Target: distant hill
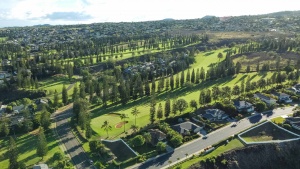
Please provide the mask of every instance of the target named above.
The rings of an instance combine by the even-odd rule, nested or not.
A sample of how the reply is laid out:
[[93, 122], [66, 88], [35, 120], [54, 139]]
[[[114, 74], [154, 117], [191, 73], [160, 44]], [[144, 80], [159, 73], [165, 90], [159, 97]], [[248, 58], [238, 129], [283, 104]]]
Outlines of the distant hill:
[[263, 14], [263, 16], [274, 17], [279, 17], [288, 16], [286, 17], [291, 16], [300, 16], [300, 11], [279, 11], [281, 12], [276, 12], [267, 14]]
[[166, 18], [162, 20], [165, 21], [172, 21], [176, 19], [171, 18]]
[[202, 19], [207, 19], [215, 17], [216, 16], [211, 15], [207, 15], [201, 18]]

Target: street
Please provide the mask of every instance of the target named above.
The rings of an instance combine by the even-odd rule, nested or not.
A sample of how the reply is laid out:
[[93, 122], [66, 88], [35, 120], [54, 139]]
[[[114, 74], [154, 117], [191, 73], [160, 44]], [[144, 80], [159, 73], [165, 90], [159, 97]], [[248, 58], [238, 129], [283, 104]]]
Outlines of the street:
[[263, 115], [259, 114], [243, 119], [236, 123], [237, 125], [234, 127], [230, 125], [228, 125], [211, 133], [207, 134], [207, 138], [205, 139], [201, 138], [197, 139], [178, 148], [177, 148], [172, 152], [147, 161], [141, 164], [136, 165], [128, 168], [141, 169], [145, 169], [147, 168], [152, 169], [156, 169], [165, 168], [169, 166], [169, 161], [173, 162], [172, 163], [176, 162], [179, 157], [179, 159], [186, 158], [186, 153], [191, 154], [197, 153], [198, 152], [203, 149], [216, 143], [240, 132], [252, 126], [261, 121], [280, 116], [285, 115], [292, 113], [292, 109], [295, 107], [287, 107], [289, 108], [282, 109], [278, 109], [274, 110], [271, 112]]
[[86, 153], [84, 151], [81, 144], [78, 141], [72, 132], [71, 129], [70, 125], [68, 121], [68, 118], [72, 116], [72, 107], [71, 107], [58, 114], [55, 115], [56, 124], [56, 128], [58, 135], [60, 138], [61, 143], [63, 143], [66, 149], [68, 154], [69, 154], [74, 165], [77, 169], [81, 169], [92, 168], [94, 167], [88, 163], [88, 157]]

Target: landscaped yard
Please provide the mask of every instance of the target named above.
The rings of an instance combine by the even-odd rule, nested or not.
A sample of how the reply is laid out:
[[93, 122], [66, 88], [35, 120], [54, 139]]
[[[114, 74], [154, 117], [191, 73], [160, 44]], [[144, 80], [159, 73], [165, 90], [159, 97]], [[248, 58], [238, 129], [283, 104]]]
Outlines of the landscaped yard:
[[[198, 156], [181, 164], [180, 163], [181, 169], [189, 168], [191, 165], [196, 163], [200, 161], [213, 156], [217, 156], [227, 151], [237, 148], [244, 147], [244, 145], [237, 139], [232, 139], [228, 144], [220, 146], [210, 153], [203, 156]], [[186, 157], [181, 157], [184, 158]], [[176, 168], [175, 166], [174, 168]]]
[[241, 136], [245, 141], [250, 142], [270, 141], [273, 140], [283, 140], [296, 138], [298, 137], [281, 129], [276, 127], [273, 123], [269, 122], [267, 122], [256, 128], [254, 128], [243, 134]]
[[[37, 137], [33, 132], [19, 136], [17, 136], [16, 143], [18, 147], [19, 156], [18, 161], [24, 161], [26, 164], [28, 168], [32, 168], [33, 165], [38, 163], [42, 161], [51, 166], [51, 158], [55, 152], [61, 152], [61, 150], [59, 147], [58, 141], [53, 134], [51, 130], [50, 130], [46, 133], [45, 133], [48, 144], [48, 152], [46, 156], [42, 159], [36, 155], [36, 148], [35, 146], [37, 141]], [[7, 146], [9, 138], [7, 137], [8, 138], [3, 139], [5, 138], [0, 139], [0, 146], [1, 144], [0, 151], [0, 168], [3, 169], [8, 168], [9, 164], [9, 163], [8, 159], [4, 156], [3, 156], [7, 151]]]
[[286, 120], [282, 117], [275, 117], [277, 118], [273, 118], [272, 121], [273, 122], [277, 124], [281, 124]]

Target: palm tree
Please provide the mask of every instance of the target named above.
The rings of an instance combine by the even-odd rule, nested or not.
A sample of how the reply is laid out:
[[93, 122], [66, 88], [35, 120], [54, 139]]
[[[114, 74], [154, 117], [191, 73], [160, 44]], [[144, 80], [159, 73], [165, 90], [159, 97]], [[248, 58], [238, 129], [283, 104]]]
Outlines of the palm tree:
[[108, 136], [108, 131], [112, 129], [112, 126], [110, 126], [108, 121], [106, 121], [108, 120], [104, 121], [103, 125], [100, 127], [105, 129], [104, 130], [107, 132], [107, 138]]
[[150, 143], [152, 139], [151, 134], [149, 132], [145, 132], [143, 135], [143, 136], [145, 140], [146, 144]]
[[125, 131], [125, 126], [126, 122], [125, 119], [128, 118], [126, 114], [121, 114], [120, 117], [122, 121], [123, 119], [124, 129], [124, 133]]
[[140, 115], [140, 111], [135, 107], [134, 108], [131, 113], [131, 114], [135, 116], [135, 126], [136, 124], [136, 118], [139, 113]]
[[138, 128], [138, 126], [136, 125], [131, 125], [131, 127], [130, 128], [135, 132], [133, 133], [137, 132]]

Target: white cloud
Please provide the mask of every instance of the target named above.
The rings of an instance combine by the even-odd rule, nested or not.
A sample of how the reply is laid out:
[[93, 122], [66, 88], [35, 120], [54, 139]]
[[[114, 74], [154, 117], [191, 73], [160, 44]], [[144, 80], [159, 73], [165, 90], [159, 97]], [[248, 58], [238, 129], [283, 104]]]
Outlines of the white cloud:
[[81, 23], [85, 23], [109, 21], [111, 22], [130, 21], [157, 20], [166, 18], [183, 19], [199, 18], [205, 15], [227, 16], [257, 14], [267, 13], [286, 10], [299, 10], [299, 4], [298, 0], [275, 0], [271, 1], [253, 0], [251, 1], [239, 0], [159, 0], [81, 0], [0, 0], [0, 25], [2, 25], [2, 20], [21, 20], [25, 22], [37, 22], [54, 24], [80, 22], [78, 21], [72, 21], [73, 17], [65, 17], [64, 22], [59, 21], [55, 21], [45, 18], [59, 14], [82, 14], [82, 16], [91, 16], [89, 17], [82, 17]]

